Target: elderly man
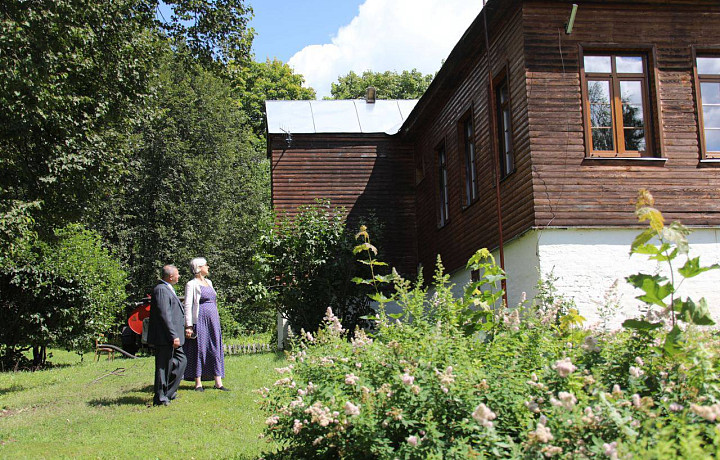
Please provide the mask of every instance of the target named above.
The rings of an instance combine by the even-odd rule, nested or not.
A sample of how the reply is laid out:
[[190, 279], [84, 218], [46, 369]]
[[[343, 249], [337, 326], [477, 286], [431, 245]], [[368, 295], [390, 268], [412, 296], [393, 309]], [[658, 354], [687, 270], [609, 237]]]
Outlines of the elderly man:
[[165, 265], [162, 269], [162, 278], [154, 288], [151, 303], [148, 336], [148, 343], [155, 345], [155, 373], [153, 406], [168, 405], [176, 396], [187, 362], [182, 346], [185, 340], [184, 331], [184, 308], [175, 292], [173, 285], [177, 283], [179, 278], [178, 269], [172, 265]]

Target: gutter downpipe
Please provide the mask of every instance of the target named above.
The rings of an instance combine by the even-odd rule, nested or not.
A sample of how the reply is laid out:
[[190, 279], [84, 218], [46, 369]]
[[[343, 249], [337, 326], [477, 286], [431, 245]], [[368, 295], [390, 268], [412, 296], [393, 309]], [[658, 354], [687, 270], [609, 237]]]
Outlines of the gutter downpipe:
[[[492, 70], [487, 20], [487, 11], [485, 1], [482, 10], [484, 25], [484, 34], [486, 49], [486, 58], [488, 70], [489, 86], [489, 103], [488, 107], [489, 117], [489, 127], [492, 150], [495, 180], [496, 199], [499, 245], [499, 260], [501, 269], [505, 271], [503, 230], [502, 221], [502, 213], [501, 208], [502, 202], [500, 190], [500, 174], [499, 155], [497, 143], [494, 139], [495, 135], [496, 107], [495, 93]], [[501, 285], [503, 289], [503, 299], [507, 307], [507, 285], [506, 280], [502, 280]]]

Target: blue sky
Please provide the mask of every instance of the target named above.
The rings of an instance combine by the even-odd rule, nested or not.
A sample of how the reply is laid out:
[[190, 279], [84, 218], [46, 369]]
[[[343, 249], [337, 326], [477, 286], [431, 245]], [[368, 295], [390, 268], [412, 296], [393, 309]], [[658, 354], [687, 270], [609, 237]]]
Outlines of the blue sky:
[[340, 26], [347, 24], [358, 14], [358, 7], [363, 1], [347, 0], [257, 0], [249, 2], [254, 11], [254, 17], [251, 23], [256, 32], [253, 48], [257, 61], [263, 61], [267, 58], [271, 59], [275, 57], [286, 63], [296, 53], [309, 45], [323, 43], [329, 43], [333, 35], [337, 33]]

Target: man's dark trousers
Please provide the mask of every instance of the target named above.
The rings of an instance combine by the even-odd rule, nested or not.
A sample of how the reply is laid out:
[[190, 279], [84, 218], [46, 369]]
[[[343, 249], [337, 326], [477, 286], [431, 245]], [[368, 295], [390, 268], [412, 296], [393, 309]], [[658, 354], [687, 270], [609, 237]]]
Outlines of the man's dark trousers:
[[187, 359], [182, 346], [176, 349], [171, 346], [156, 346], [155, 351], [155, 368], [154, 393], [153, 404], [159, 405], [169, 401], [175, 399], [178, 388], [183, 378], [184, 371], [186, 367]]

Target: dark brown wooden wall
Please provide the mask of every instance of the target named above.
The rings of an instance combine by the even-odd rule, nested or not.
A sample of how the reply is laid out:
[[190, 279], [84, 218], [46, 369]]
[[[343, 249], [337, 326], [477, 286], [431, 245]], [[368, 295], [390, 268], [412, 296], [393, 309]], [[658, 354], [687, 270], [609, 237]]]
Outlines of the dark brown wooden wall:
[[380, 258], [392, 264], [402, 272], [414, 272], [417, 264], [415, 230], [414, 169], [412, 149], [391, 136], [383, 135], [353, 134], [336, 135], [330, 134], [293, 134], [291, 146], [287, 148], [284, 135], [270, 135], [270, 145], [273, 197], [273, 206], [278, 214], [295, 215], [299, 205], [313, 204], [316, 199], [329, 199], [333, 206], [345, 207], [350, 225], [355, 225], [371, 213], [384, 225], [383, 253]]
[[[414, 137], [416, 154], [420, 156], [425, 166], [425, 174], [417, 189], [418, 258], [426, 270], [434, 268], [436, 255], [440, 254], [448, 272], [463, 267], [471, 255], [481, 247], [496, 248], [499, 243], [497, 203], [496, 197], [492, 142], [496, 141], [495, 129], [490, 133], [488, 112], [489, 80], [483, 33], [479, 33], [465, 51], [466, 57], [452, 79], [447, 84], [451, 88], [438, 90], [442, 97], [426, 110], [424, 119], [416, 124], [409, 136]], [[500, 187], [503, 233], [505, 241], [533, 225], [532, 188], [523, 49], [521, 11], [517, 9], [507, 13], [501, 22], [492, 27], [490, 40], [492, 71], [494, 77], [506, 71], [510, 90], [516, 171], [501, 182]], [[458, 122], [471, 109], [474, 121], [479, 191], [479, 201], [464, 208], [464, 148]], [[439, 175], [436, 149], [440, 144], [445, 146], [448, 164], [450, 204], [448, 225], [438, 229], [438, 209]]]
[[[569, 3], [530, 1], [524, 5], [523, 22], [528, 82], [527, 86], [535, 204], [535, 226], [617, 226], [637, 224], [632, 203], [639, 188], [648, 188], [656, 198], [656, 205], [668, 219], [678, 219], [687, 225], [720, 225], [720, 163], [702, 164], [698, 141], [697, 112], [692, 76], [691, 46], [708, 45], [720, 48], [720, 2], [643, 2], [608, 2], [580, 3], [572, 35], [567, 35], [561, 30], [570, 13]], [[667, 162], [620, 161], [616, 160], [599, 161], [586, 159], [582, 118], [579, 66], [579, 45], [606, 43], [620, 48], [651, 45], [655, 47], [658, 100], [654, 100], [654, 110], [660, 110], [661, 125], [659, 135], [664, 140], [662, 151]]]

